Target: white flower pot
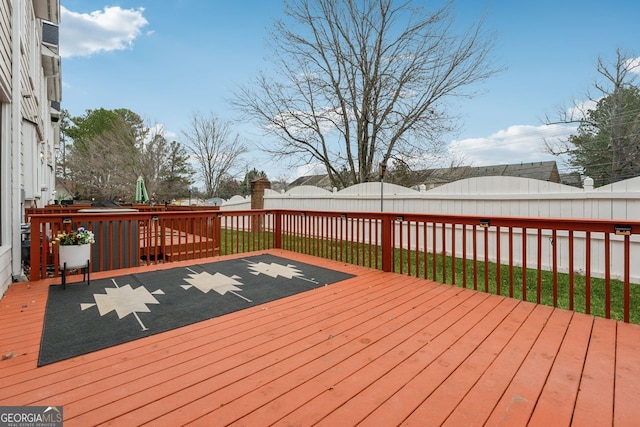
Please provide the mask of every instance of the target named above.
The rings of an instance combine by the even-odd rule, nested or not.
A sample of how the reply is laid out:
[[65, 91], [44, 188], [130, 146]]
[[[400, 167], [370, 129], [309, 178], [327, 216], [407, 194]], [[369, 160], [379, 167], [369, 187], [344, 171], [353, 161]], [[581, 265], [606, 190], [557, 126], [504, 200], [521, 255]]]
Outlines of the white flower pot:
[[83, 244], [81, 245], [63, 245], [59, 246], [59, 265], [61, 269], [65, 268], [65, 262], [67, 270], [71, 269], [87, 267], [91, 256], [91, 244]]

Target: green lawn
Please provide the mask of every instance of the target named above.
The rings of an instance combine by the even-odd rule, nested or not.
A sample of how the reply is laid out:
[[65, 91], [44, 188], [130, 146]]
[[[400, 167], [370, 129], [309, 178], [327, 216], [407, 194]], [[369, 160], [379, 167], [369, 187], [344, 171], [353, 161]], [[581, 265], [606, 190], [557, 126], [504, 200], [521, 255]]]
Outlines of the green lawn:
[[[435, 256], [435, 270], [433, 254], [427, 254], [425, 275], [425, 254], [395, 250], [395, 272], [420, 277], [424, 277], [441, 283], [470, 288], [474, 289], [473, 260], [466, 260], [464, 267], [462, 259], [455, 258], [455, 284], [452, 279], [452, 257]], [[375, 268], [381, 268], [381, 251], [379, 247], [365, 244], [306, 238], [283, 235], [282, 240], [283, 249]], [[272, 233], [264, 232], [255, 234], [233, 230], [222, 230], [221, 254], [227, 254], [260, 250], [272, 248], [274, 240]], [[528, 268], [526, 272], [526, 301], [538, 302], [538, 282], [540, 282], [540, 304], [554, 306], [553, 295], [553, 272], [541, 270], [539, 278], [537, 270]], [[485, 263], [480, 260], [477, 264], [477, 290], [497, 294], [497, 264], [487, 262], [488, 278], [485, 288]], [[605, 318], [605, 279], [591, 278], [591, 314]], [[623, 320], [624, 295], [622, 282], [618, 280], [611, 280], [611, 319]], [[570, 309], [570, 278], [568, 274], [557, 273], [557, 307]], [[586, 312], [586, 292], [585, 277], [575, 274], [574, 279], [574, 311], [582, 313]], [[640, 284], [630, 284], [630, 322], [640, 324]], [[513, 298], [522, 299], [522, 268], [513, 266]], [[510, 296], [508, 265], [501, 265], [500, 295]], [[464, 281], [464, 271], [466, 271], [466, 285]]]
[[[463, 287], [463, 272], [466, 267], [466, 288], [474, 288], [473, 260], [466, 260], [464, 268], [462, 259], [457, 258], [455, 268], [455, 283], [453, 283], [451, 266], [452, 258], [448, 256], [444, 258], [446, 270], [443, 278], [443, 255], [436, 256], [436, 268], [434, 276], [432, 254], [427, 254], [427, 278], [444, 283]], [[541, 270], [539, 278], [537, 269], [527, 268], [526, 273], [526, 300], [532, 302], [538, 302], [538, 282], [540, 282], [540, 303], [545, 305], [554, 306], [553, 275], [551, 271]], [[483, 291], [487, 288], [489, 293], [498, 294], [497, 287], [497, 264], [489, 262], [485, 265], [484, 261], [477, 261], [477, 289]], [[606, 288], [604, 279], [592, 277], [590, 285], [591, 307], [590, 313], [597, 316], [605, 317], [605, 308]], [[623, 282], [619, 280], [610, 280], [611, 318], [618, 320], [623, 320], [624, 310], [624, 297]], [[573, 288], [573, 310], [582, 313], [586, 313], [586, 281], [584, 276], [575, 274]], [[557, 273], [557, 307], [570, 309], [570, 275], [565, 273]], [[630, 284], [630, 322], [640, 324], [640, 284]], [[415, 253], [411, 253], [411, 260], [406, 260], [407, 255], [405, 250], [402, 268], [403, 273], [407, 273], [411, 264], [411, 275], [425, 278], [424, 269], [424, 254], [418, 254], [418, 272], [415, 271]], [[522, 268], [513, 266], [513, 297], [517, 299], [523, 299], [523, 289]], [[508, 265], [501, 265], [500, 291], [499, 295], [510, 296], [510, 278]], [[400, 272], [400, 257], [397, 249], [395, 269]], [[485, 268], [488, 268], [488, 280], [485, 286]]]

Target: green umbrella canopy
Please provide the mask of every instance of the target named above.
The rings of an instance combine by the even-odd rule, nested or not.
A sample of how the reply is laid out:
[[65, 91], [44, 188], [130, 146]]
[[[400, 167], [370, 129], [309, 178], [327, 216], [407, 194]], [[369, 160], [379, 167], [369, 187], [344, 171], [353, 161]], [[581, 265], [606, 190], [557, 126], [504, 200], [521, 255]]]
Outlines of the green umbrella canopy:
[[149, 201], [149, 197], [146, 188], [143, 177], [139, 176], [136, 183], [135, 202], [138, 203], [145, 203]]

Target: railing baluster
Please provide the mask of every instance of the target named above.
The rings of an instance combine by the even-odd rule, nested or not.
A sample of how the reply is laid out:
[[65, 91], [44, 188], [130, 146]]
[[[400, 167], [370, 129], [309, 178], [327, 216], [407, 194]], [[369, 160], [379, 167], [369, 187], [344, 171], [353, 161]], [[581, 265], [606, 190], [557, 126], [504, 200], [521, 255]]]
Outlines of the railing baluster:
[[451, 253], [451, 284], [456, 286], [456, 224], [452, 222], [451, 227], [451, 240], [452, 244]]
[[375, 223], [375, 234], [376, 238], [375, 245], [375, 267], [376, 269], [380, 268], [379, 261], [381, 254], [379, 250], [379, 249], [383, 243], [382, 240], [382, 234], [381, 236], [382, 230], [381, 224], [382, 218], [381, 220], [377, 220]]
[[501, 230], [500, 226], [496, 226], [496, 285], [496, 294], [501, 296], [501, 283], [502, 279], [501, 270]]
[[[242, 247], [242, 252], [245, 252], [245, 243], [247, 235], [247, 215], [242, 215], [242, 233], [239, 234], [242, 236], [242, 245], [238, 247], [238, 251], [236, 252], [240, 252], [240, 247]], [[240, 244], [240, 242], [237, 243]]]
[[[402, 219], [398, 219], [400, 220], [396, 220], [398, 224], [399, 244], [398, 243], [399, 249], [399, 274], [403, 274], [404, 248], [403, 242], [404, 242], [403, 236], [403, 232], [404, 226]], [[395, 242], [395, 237], [394, 240]]]
[[420, 258], [420, 254], [419, 241], [420, 243], [419, 234], [420, 224], [417, 220], [413, 223], [415, 223], [415, 277], [419, 277], [420, 261], [419, 263]]
[[[349, 257], [350, 257], [349, 261], [350, 263], [354, 263], [355, 256], [354, 255], [354, 244], [355, 240], [354, 219], [350, 217], [347, 221], [347, 227], [350, 231], [349, 242]], [[357, 265], [357, 260], [356, 263]]]
[[527, 228], [523, 227], [522, 230], [522, 290], [522, 300], [527, 302], [527, 242]]
[[558, 277], [557, 254], [557, 232], [554, 228], [552, 231], [551, 246], [552, 244], [552, 281], [553, 291], [552, 289], [553, 297], [553, 306], [556, 307], [558, 306]]
[[461, 250], [462, 258], [461, 262], [462, 266], [462, 286], [467, 289], [467, 233], [466, 224], [462, 224], [462, 252]]
[[301, 219], [301, 243], [302, 247], [301, 249], [301, 253], [306, 254], [310, 254], [310, 243], [309, 239], [310, 233], [310, 223], [308, 215], [304, 215]]
[[610, 241], [610, 237], [609, 233], [606, 233], [605, 236], [604, 253], [605, 261], [604, 269], [605, 267], [605, 317], [610, 319], [611, 315], [611, 285], [610, 268], [611, 264]]
[[478, 278], [477, 259], [477, 228], [476, 224], [472, 224], [472, 234], [473, 256], [473, 289], [476, 290], [478, 289], [478, 283], [477, 276]]
[[339, 220], [339, 255], [338, 259], [342, 262], [344, 262], [344, 244], [345, 224], [344, 225], [345, 219], [346, 218], [342, 217]]
[[[356, 232], [356, 265], [364, 265], [364, 245], [362, 244], [364, 232], [364, 224], [361, 218], [356, 218], [356, 225], [357, 223]], [[361, 237], [361, 226], [363, 230]], [[362, 264], [360, 260], [362, 256]]]
[[423, 237], [423, 266], [424, 270], [423, 274], [423, 278], [426, 279], [428, 278], [428, 263], [429, 265], [428, 258], [428, 224], [426, 221], [422, 221]]
[[441, 225], [441, 229], [442, 249], [441, 253], [442, 267], [442, 282], [447, 284], [447, 265], [446, 246], [447, 248], [446, 241], [446, 223], [442, 222]]
[[368, 228], [368, 235], [366, 239], [365, 240], [366, 245], [363, 249], [364, 252], [365, 248], [366, 248], [368, 255], [368, 260], [364, 265], [370, 268], [372, 267], [372, 247], [373, 243], [372, 232], [372, 227], [373, 219], [368, 219], [366, 220], [366, 224]]
[[412, 276], [412, 238], [411, 227], [412, 221], [408, 220], [403, 222], [406, 224], [406, 240], [407, 256], [406, 260], [407, 270], [407, 275]]
[[224, 217], [225, 234], [224, 241], [224, 255], [229, 254], [231, 253], [230, 246], [230, 242], [229, 240], [231, 235], [233, 231], [229, 224], [230, 220], [233, 218], [229, 217]]
[[488, 293], [489, 291], [489, 226], [483, 227], [484, 235], [484, 291]]
[[432, 280], [437, 281], [437, 261], [438, 257], [437, 242], [437, 236], [436, 223], [435, 220], [432, 224]]
[[574, 310], [575, 289], [575, 285], [574, 258], [574, 237], [573, 230], [570, 230], [568, 235], [569, 253], [569, 310]]
[[509, 297], [513, 299], [514, 293], [514, 261], [513, 256], [514, 250], [513, 246], [514, 244], [513, 227], [510, 226], [508, 229], [509, 253]]
[[539, 305], [541, 301], [542, 285], [542, 276], [541, 272], [542, 268], [542, 230], [538, 228], [537, 239], [537, 247], [538, 251], [537, 252], [537, 291], [536, 301]]
[[337, 218], [332, 216], [329, 219], [329, 229], [330, 237], [327, 239], [329, 244], [329, 259], [336, 260], [336, 252], [337, 248], [336, 244], [337, 240], [336, 238], [337, 226]]
[[623, 278], [624, 308], [624, 322], [630, 322], [630, 235], [624, 235], [624, 246], [623, 271], [624, 269]]
[[[99, 270], [102, 271], [106, 269], [104, 265], [104, 244], [99, 244], [98, 248], [99, 260]], [[104, 221], [98, 221], [99, 236], [105, 236], [104, 230], [105, 226]], [[112, 234], [110, 229], [109, 233], [105, 235], [109, 236], [109, 241], [107, 246], [109, 251], [111, 250], [112, 244], [111, 238]], [[109, 222], [106, 229], [109, 229], [110, 222]], [[76, 226], [77, 229], [77, 223]]]
[[326, 225], [327, 217], [321, 216], [319, 219], [320, 230], [319, 231], [319, 237], [320, 241], [319, 246], [319, 251], [320, 257], [328, 258], [327, 253], [327, 240]]

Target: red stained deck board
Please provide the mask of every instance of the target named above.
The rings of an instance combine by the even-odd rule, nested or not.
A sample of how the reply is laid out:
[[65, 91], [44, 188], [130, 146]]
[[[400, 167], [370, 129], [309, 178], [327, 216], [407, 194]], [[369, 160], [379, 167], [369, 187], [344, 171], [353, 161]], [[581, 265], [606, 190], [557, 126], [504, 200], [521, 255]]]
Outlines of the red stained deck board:
[[507, 316], [487, 337], [476, 349], [472, 351], [460, 366], [404, 421], [402, 425], [413, 426], [423, 426], [427, 422], [434, 425], [441, 425], [448, 417], [465, 395], [482, 376], [518, 330], [533, 308], [531, 304], [518, 304]]
[[492, 413], [487, 422], [490, 425], [524, 425], [528, 423], [537, 401], [541, 393], [565, 335], [573, 313], [561, 310], [554, 310], [543, 330], [530, 352]]
[[[515, 301], [494, 296], [490, 296], [483, 304], [460, 319], [451, 329], [459, 329], [453, 333], [455, 340], [451, 345], [432, 359], [418, 360], [416, 366], [409, 367], [415, 372], [412, 378], [397, 392], [371, 413], [368, 417], [364, 419], [364, 423], [377, 423], [381, 425], [398, 425], [402, 422], [433, 393], [452, 372], [457, 369], [470, 352], [474, 351], [513, 309]], [[401, 364], [398, 368], [404, 368]], [[447, 335], [452, 334], [449, 330]]]
[[[136, 375], [132, 376], [152, 363], [158, 361], [154, 357], [164, 356], [190, 349], [197, 348], [198, 342], [194, 339], [198, 333], [207, 334], [214, 332], [213, 328], [206, 330], [202, 326], [207, 324], [203, 322], [192, 327], [187, 334], [184, 329], [176, 330], [118, 346], [88, 355], [76, 357], [72, 360], [77, 361], [91, 358], [100, 353], [101, 359], [92, 363], [93, 372], [107, 368], [104, 377], [113, 382], [113, 376], [108, 372], [115, 364], [118, 368], [120, 373], [126, 372], [129, 365], [132, 373], [126, 373], [128, 381], [135, 379]], [[87, 378], [85, 363], [79, 363], [76, 367], [63, 370], [54, 371], [49, 375], [42, 375], [38, 378], [34, 378], [34, 387], [36, 382], [40, 385], [50, 383], [54, 384], [59, 382], [62, 377], [69, 379], [81, 377], [87, 386], [91, 387], [92, 391], [100, 390], [96, 382]], [[139, 345], [144, 353], [134, 357], [130, 355], [131, 350], [136, 350]], [[53, 369], [48, 366], [61, 366], [60, 363], [39, 368], [39, 372], [44, 373]], [[69, 384], [68, 388], [82, 394], [83, 390], [77, 390], [78, 384]], [[141, 360], [134, 360], [142, 357], [146, 363], [143, 368], [139, 368]], [[251, 320], [245, 311], [242, 321]], [[54, 390], [53, 394], [63, 392], [63, 390]], [[228, 315], [227, 320], [234, 317]], [[109, 353], [114, 352], [112, 358]], [[137, 375], [144, 377], [143, 373]], [[192, 353], [187, 357], [193, 357]], [[14, 388], [14, 394], [18, 391]]]
[[[100, 419], [100, 414], [104, 412], [107, 419], [128, 410], [133, 410], [143, 406], [145, 402], [158, 400], [158, 393], [176, 398], [174, 392], [188, 385], [191, 376], [193, 383], [199, 383], [208, 370], [222, 370], [235, 367], [239, 363], [246, 363], [252, 356], [252, 348], [258, 344], [254, 338], [268, 342], [274, 342], [278, 334], [285, 336], [291, 329], [300, 328], [299, 322], [293, 321], [284, 327], [279, 323], [269, 319], [279, 318], [277, 306], [282, 303], [273, 302], [261, 307], [237, 312], [234, 321], [229, 321], [229, 315], [196, 324], [211, 323], [209, 328], [193, 334], [182, 346], [188, 346], [187, 350], [161, 361], [146, 360], [150, 362], [131, 373], [137, 376], [142, 368], [141, 379], [133, 385], [130, 384], [131, 375], [105, 376], [104, 382], [97, 387], [104, 387], [105, 391], [81, 400], [71, 405], [70, 410], [86, 411], [94, 419]], [[320, 303], [321, 297], [318, 292], [313, 292], [305, 298], [306, 302], [297, 297], [289, 302], [298, 306], [303, 314], [305, 305]], [[126, 396], [135, 396], [130, 402], [120, 402], [123, 387], [126, 387]], [[156, 355], [164, 356], [169, 349], [160, 348], [152, 356]], [[332, 294], [336, 291], [327, 287], [322, 289], [324, 293]], [[96, 387], [95, 383], [86, 385], [94, 391]], [[141, 363], [131, 363], [133, 369]], [[259, 319], [264, 326], [255, 325]], [[191, 326], [180, 329], [191, 329]], [[314, 319], [306, 320], [313, 323]]]
[[[128, 410], [135, 411], [120, 420], [126, 423], [128, 419], [145, 420], [189, 403], [197, 396], [206, 395], [226, 386], [231, 386], [245, 379], [253, 381], [253, 372], [269, 368], [276, 360], [289, 358], [306, 348], [311, 348], [319, 343], [326, 341], [330, 332], [323, 330], [334, 324], [342, 325], [348, 318], [331, 306], [344, 299], [341, 294], [326, 286], [325, 290], [333, 295], [333, 301], [327, 301], [326, 306], [314, 304], [316, 310], [305, 310], [301, 312], [306, 318], [282, 317], [280, 322], [255, 338], [234, 335], [232, 344], [228, 345], [224, 342], [211, 337], [210, 350], [201, 360], [194, 360], [181, 364], [178, 371], [167, 372], [167, 377], [148, 387], [135, 392], [131, 403], [115, 401], [104, 408], [110, 407], [110, 411], [101, 408], [91, 413], [94, 418], [103, 413], [107, 417]], [[370, 281], [361, 284], [362, 288], [370, 288], [371, 292], [385, 294], [385, 289], [389, 292], [402, 292], [401, 288], [394, 288], [394, 282], [378, 283]], [[367, 311], [366, 307], [358, 307], [351, 302], [346, 309]], [[222, 403], [229, 399], [230, 392], [220, 392]], [[208, 395], [206, 408], [210, 408], [210, 402], [215, 401]], [[241, 392], [246, 392], [247, 385], [241, 383]], [[167, 397], [160, 400], [159, 394]], [[267, 311], [277, 313], [274, 308]], [[382, 287], [382, 292], [378, 291], [378, 286]], [[257, 332], [249, 330], [253, 335]], [[323, 327], [322, 322], [328, 322]]]
[[467, 426], [484, 425], [495, 405], [500, 399], [523, 362], [537, 339], [553, 310], [549, 307], [522, 302], [521, 305], [530, 305], [534, 307], [529, 316], [525, 319], [517, 332], [511, 339], [505, 347], [497, 356], [481, 377], [469, 390], [463, 399], [451, 413], [442, 425], [453, 427], [463, 425]]
[[640, 419], [640, 326], [621, 323], [617, 323], [616, 372], [614, 390], [614, 426], [638, 425]]
[[[345, 380], [346, 387], [353, 388], [361, 386], [362, 378], [376, 380], [370, 384], [365, 383], [363, 390], [351, 398], [320, 421], [319, 425], [333, 426], [342, 422], [346, 425], [354, 425], [358, 423], [402, 388], [409, 380], [415, 376], [416, 371], [435, 359], [455, 342], [460, 330], [465, 328], [457, 324], [464, 314], [479, 308], [489, 295], [471, 292], [458, 294], [458, 301], [454, 308], [442, 310], [434, 320], [426, 322], [422, 330], [402, 346], [392, 350], [385, 357], [395, 361], [389, 364], [368, 364], [359, 377], [350, 378]], [[339, 385], [330, 394], [337, 394], [342, 392], [343, 386]]]
[[[250, 375], [250, 380], [258, 385], [279, 381], [282, 376], [301, 366], [308, 366], [318, 360], [320, 356], [326, 356], [326, 352], [338, 346], [345, 335], [355, 331], [371, 329], [382, 318], [388, 315], [389, 305], [368, 297], [369, 305], [355, 306], [343, 306], [335, 315], [331, 325], [323, 321], [310, 325], [308, 331], [312, 333], [308, 342], [297, 342], [290, 334], [285, 337], [288, 343], [286, 347], [267, 351], [263, 357], [242, 365], [232, 375], [222, 374], [227, 379], [222, 382], [220, 377], [212, 378], [210, 383], [198, 384], [198, 387], [208, 387], [210, 394], [186, 405], [179, 410], [163, 419], [184, 422], [205, 414], [213, 409], [208, 404], [212, 401], [218, 402], [226, 408], [230, 406], [234, 398], [248, 393], [246, 386], [239, 384], [237, 377]], [[441, 292], [447, 288], [433, 284], [409, 293], [403, 292], [383, 293], [377, 292], [379, 299], [387, 300], [396, 293], [395, 300], [403, 300], [410, 301], [415, 298], [423, 298], [423, 295]], [[185, 390], [179, 398], [192, 399], [193, 390]], [[326, 317], [329, 313], [325, 308], [317, 306], [318, 313]], [[400, 288], [392, 281], [384, 284], [385, 288]], [[372, 285], [369, 293], [376, 288]], [[218, 414], [216, 420], [221, 421]], [[339, 358], [334, 353], [333, 358]], [[361, 342], [358, 349], [363, 347]], [[291, 353], [298, 347], [297, 352]], [[397, 280], [404, 280], [399, 276]]]
[[567, 425], [571, 423], [574, 408], [593, 324], [593, 317], [579, 314], [574, 314], [568, 327], [563, 341], [541, 394], [538, 400], [533, 414], [530, 420], [531, 425], [545, 426], [557, 423], [563, 425]]
[[573, 425], [592, 425], [596, 426], [611, 425], [613, 418], [614, 398], [615, 364], [616, 323], [600, 318], [595, 318], [588, 349], [573, 416]]
[[[353, 375], [357, 375], [362, 366], [372, 363], [384, 366], [384, 362], [380, 360], [381, 356], [400, 345], [407, 335], [412, 335], [416, 327], [414, 320], [420, 317], [420, 312], [413, 307], [435, 308], [438, 303], [445, 304], [456, 297], [452, 292], [446, 292], [431, 300], [428, 294], [426, 301], [415, 299], [407, 301], [392, 311], [376, 317], [364, 328], [351, 329], [348, 333], [334, 338], [340, 347], [327, 352], [325, 357], [303, 365], [268, 385], [268, 390], [261, 388], [242, 398], [211, 413], [206, 418], [210, 421], [237, 417], [237, 412], [249, 414], [243, 418], [238, 422], [250, 425], [261, 421], [266, 423], [277, 422], [280, 416], [299, 408], [324, 391], [339, 388], [339, 382]], [[310, 405], [317, 409], [322, 407], [314, 403]], [[242, 411], [235, 410], [235, 406], [241, 406]], [[302, 422], [307, 423], [312, 419], [303, 419]], [[274, 412], [275, 407], [282, 409]]]
[[[260, 425], [355, 425], [434, 424], [459, 425], [509, 425], [544, 424], [553, 418], [553, 425], [635, 425], [640, 417], [637, 401], [640, 389], [640, 327], [443, 285], [426, 280], [366, 268], [275, 249], [271, 254], [356, 274], [354, 278], [277, 301], [49, 365], [36, 368], [48, 284], [59, 283], [58, 279], [13, 284], [0, 302], [0, 354], [14, 353], [14, 357], [0, 362], [0, 405], [64, 405], [65, 425], [121, 425], [161, 423], [203, 425], [232, 423]], [[201, 259], [91, 275], [95, 278], [202, 263]], [[243, 257], [251, 254], [239, 254], [215, 260]]]
[[[387, 373], [400, 362], [407, 359], [424, 345], [424, 339], [425, 327], [439, 321], [444, 316], [455, 307], [461, 304], [464, 300], [454, 288], [450, 288], [428, 302], [430, 307], [421, 304], [420, 309], [412, 308], [412, 317], [410, 321], [403, 319], [398, 319], [402, 326], [380, 340], [369, 343], [371, 335], [362, 336], [359, 341], [368, 344], [367, 348], [354, 355], [340, 365], [331, 368], [315, 379], [314, 383], [319, 384], [314, 398], [297, 407], [293, 412], [277, 421], [281, 424], [295, 425], [307, 422], [314, 423], [320, 420], [346, 403]], [[332, 385], [329, 387], [322, 387], [327, 383]]]

